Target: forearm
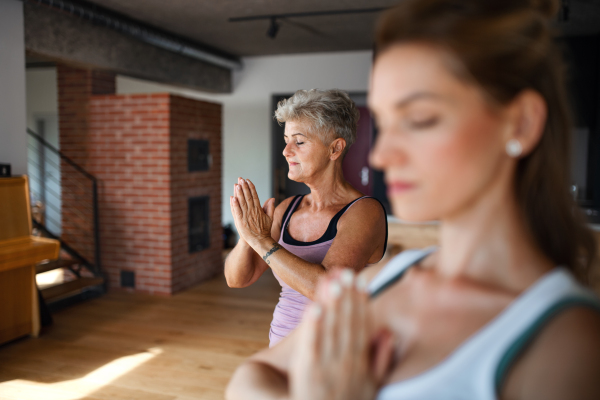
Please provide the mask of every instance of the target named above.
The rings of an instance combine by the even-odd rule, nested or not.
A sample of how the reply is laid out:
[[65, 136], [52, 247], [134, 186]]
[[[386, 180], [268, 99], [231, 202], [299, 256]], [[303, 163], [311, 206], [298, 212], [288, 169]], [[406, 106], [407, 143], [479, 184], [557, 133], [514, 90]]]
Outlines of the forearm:
[[257, 265], [255, 265], [258, 258], [252, 247], [248, 245], [244, 239], [240, 238], [237, 244], [230, 253], [225, 261], [224, 273], [228, 284], [231, 287], [245, 287], [250, 283], [255, 273]]
[[236, 370], [227, 387], [225, 396], [227, 400], [280, 400], [289, 399], [288, 386], [287, 378], [283, 374], [271, 367], [263, 363], [252, 361], [247, 361]]
[[273, 240], [265, 239], [253, 244], [254, 251], [261, 257], [277, 275], [293, 289], [310, 299], [313, 301], [319, 279], [328, 272], [324, 265], [308, 262], [286, 250]]

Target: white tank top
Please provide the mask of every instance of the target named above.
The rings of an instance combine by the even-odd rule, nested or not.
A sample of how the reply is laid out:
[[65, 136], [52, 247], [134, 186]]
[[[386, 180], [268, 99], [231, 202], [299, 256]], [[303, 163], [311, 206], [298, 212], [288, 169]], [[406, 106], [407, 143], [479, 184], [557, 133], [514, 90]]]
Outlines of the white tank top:
[[[542, 277], [514, 300], [505, 310], [457, 347], [446, 359], [423, 373], [408, 379], [387, 385], [379, 392], [377, 400], [416, 400], [433, 399], [488, 400], [496, 399], [508, 369], [524, 347], [528, 344], [550, 319], [569, 307], [585, 305], [600, 310], [600, 301], [592, 292], [580, 285], [566, 269], [557, 267]], [[410, 250], [402, 252], [387, 264], [371, 282], [368, 289], [372, 296], [376, 295], [392, 283], [407, 270], [435, 250], [435, 247], [422, 250]]]

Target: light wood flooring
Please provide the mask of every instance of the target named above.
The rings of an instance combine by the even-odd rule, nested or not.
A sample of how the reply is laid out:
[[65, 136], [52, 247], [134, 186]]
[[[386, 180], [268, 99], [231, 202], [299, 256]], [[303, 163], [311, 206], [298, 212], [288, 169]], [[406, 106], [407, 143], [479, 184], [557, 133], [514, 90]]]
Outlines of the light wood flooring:
[[54, 325], [37, 339], [25, 338], [0, 347], [0, 400], [167, 400], [222, 399], [225, 387], [234, 369], [247, 357], [268, 345], [269, 326], [280, 289], [273, 275], [268, 270], [263, 277], [251, 287], [243, 289], [229, 289], [222, 276], [169, 298], [121, 292], [111, 292], [100, 297], [71, 307], [54, 314]]

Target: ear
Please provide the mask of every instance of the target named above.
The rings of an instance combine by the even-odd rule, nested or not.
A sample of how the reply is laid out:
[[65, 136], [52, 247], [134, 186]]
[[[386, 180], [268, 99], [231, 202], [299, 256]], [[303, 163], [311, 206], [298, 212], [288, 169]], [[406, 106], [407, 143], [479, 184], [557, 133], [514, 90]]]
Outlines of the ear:
[[547, 107], [545, 99], [536, 91], [528, 89], [520, 93], [511, 103], [508, 108], [509, 120], [510, 118], [509, 127], [505, 133], [505, 143], [512, 139], [518, 140], [522, 147], [522, 157], [532, 152], [538, 144], [543, 134], [547, 118]]
[[330, 153], [330, 158], [333, 162], [334, 161], [341, 157], [342, 154], [346, 146], [346, 142], [345, 139], [341, 138], [335, 138], [331, 143], [329, 147]]

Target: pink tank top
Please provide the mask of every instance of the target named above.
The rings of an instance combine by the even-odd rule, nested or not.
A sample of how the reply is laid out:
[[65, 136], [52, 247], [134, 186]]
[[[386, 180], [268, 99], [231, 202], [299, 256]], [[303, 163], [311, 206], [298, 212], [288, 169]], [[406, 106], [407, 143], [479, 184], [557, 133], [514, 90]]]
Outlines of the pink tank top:
[[[369, 196], [364, 196], [356, 199], [340, 210], [332, 219], [324, 235], [318, 240], [311, 242], [299, 242], [292, 238], [287, 230], [291, 216], [295, 212], [304, 195], [295, 197], [284, 214], [280, 237], [278, 243], [291, 253], [311, 263], [321, 264], [325, 257], [337, 233], [337, 223], [340, 217], [356, 202]], [[274, 275], [282, 287], [279, 301], [275, 308], [269, 334], [270, 348], [292, 332], [300, 322], [305, 308], [312, 302], [308, 298], [293, 289], [282, 280], [274, 271]], [[387, 221], [385, 242], [387, 243]]]

